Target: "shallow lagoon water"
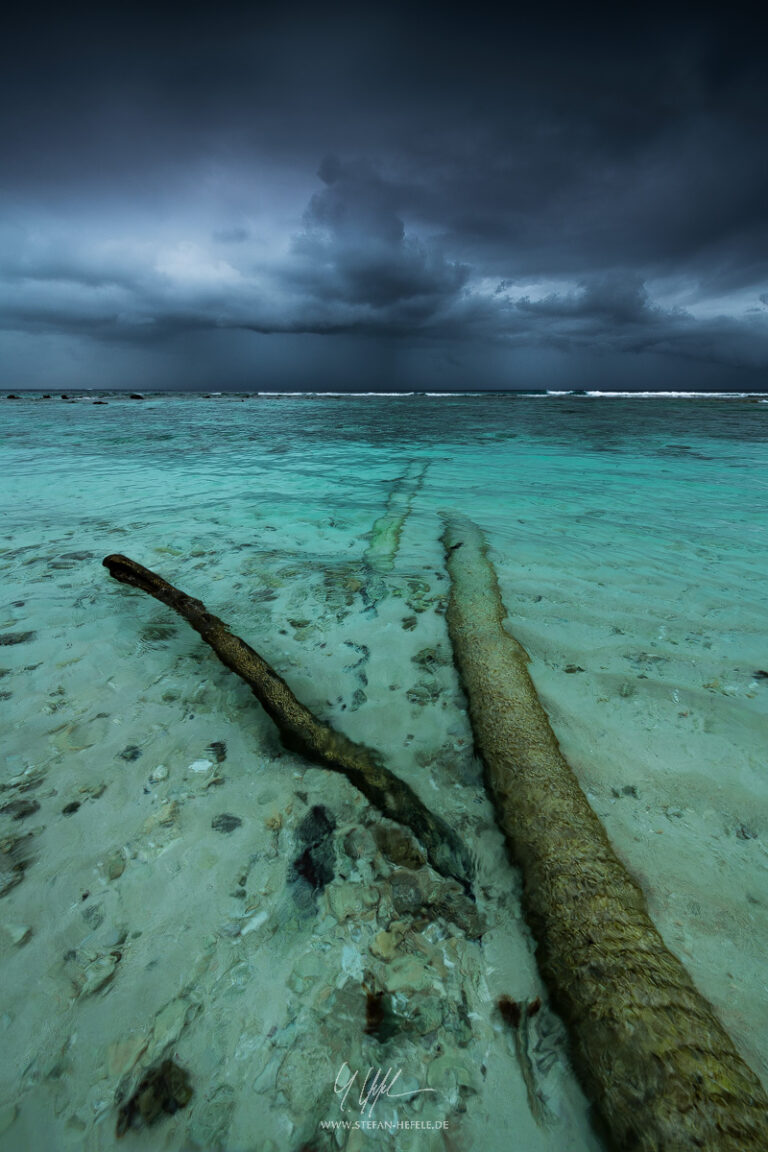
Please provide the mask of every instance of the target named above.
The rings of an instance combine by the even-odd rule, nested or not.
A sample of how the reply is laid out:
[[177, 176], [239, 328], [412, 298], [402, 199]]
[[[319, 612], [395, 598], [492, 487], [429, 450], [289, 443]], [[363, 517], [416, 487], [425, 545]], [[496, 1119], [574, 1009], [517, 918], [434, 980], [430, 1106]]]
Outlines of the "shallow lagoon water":
[[[768, 1083], [768, 851], [768, 627], [765, 586], [768, 552], [768, 404], [743, 400], [513, 396], [418, 397], [149, 396], [142, 402], [105, 394], [106, 405], [31, 397], [3, 403], [2, 636], [0, 694], [5, 736], [2, 769], [3, 891], [0, 1137], [9, 1148], [112, 1148], [118, 1111], [148, 1069], [169, 1055], [188, 1072], [194, 1096], [177, 1114], [127, 1132], [119, 1147], [240, 1150], [301, 1147], [500, 1148], [583, 1152], [601, 1147], [568, 1064], [562, 1029], [547, 1005], [518, 903], [519, 887], [486, 802], [446, 632], [440, 513], [453, 508], [477, 520], [488, 536], [512, 631], [531, 653], [531, 672], [560, 743], [620, 855], [642, 883], [652, 916], [757, 1073]], [[482, 940], [435, 908], [426, 917], [409, 905], [398, 861], [381, 848], [381, 821], [351, 786], [281, 750], [274, 729], [247, 691], [180, 621], [157, 604], [110, 581], [100, 560], [123, 551], [197, 596], [263, 653], [311, 708], [372, 746], [462, 833], [477, 858]], [[410, 1095], [378, 1101], [373, 1120], [448, 1123], [448, 1129], [322, 1130], [321, 1122], [361, 1118], [332, 1088], [343, 1063], [350, 1069], [397, 1068]], [[329, 813], [333, 880], [312, 896], [292, 876], [307, 818], [317, 805]], [[507, 1033], [494, 1007], [499, 995], [544, 1003], [521, 1043]], [[385, 992], [395, 1014], [391, 1037], [366, 1034], [366, 988]]]

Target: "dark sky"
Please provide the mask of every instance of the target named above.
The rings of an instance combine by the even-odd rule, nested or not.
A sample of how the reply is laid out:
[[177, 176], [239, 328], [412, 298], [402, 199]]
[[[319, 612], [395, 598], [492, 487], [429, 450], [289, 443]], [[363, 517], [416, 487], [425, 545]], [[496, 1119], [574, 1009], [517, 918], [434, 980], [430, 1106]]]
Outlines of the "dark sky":
[[740, 6], [624, 6], [558, 9], [536, 2], [495, 15], [481, 5], [365, 5], [273, 4], [187, 6], [182, 16], [125, 5], [25, 7], [4, 29], [0, 49], [0, 200], [1, 388], [122, 387], [409, 389], [461, 388], [750, 389], [768, 386], [768, 76], [764, 34]]

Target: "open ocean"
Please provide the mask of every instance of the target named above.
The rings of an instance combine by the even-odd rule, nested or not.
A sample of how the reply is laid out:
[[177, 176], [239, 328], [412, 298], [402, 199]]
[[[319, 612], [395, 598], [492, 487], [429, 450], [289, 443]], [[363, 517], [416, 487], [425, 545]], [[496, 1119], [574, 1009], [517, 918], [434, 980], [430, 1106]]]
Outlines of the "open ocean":
[[[0, 701], [4, 737], [0, 757], [0, 1143], [11, 1152], [113, 1148], [118, 1114], [144, 1069], [169, 1052], [188, 1071], [193, 1099], [152, 1136], [130, 1129], [120, 1148], [243, 1152], [317, 1147], [595, 1152], [602, 1148], [569, 1065], [562, 1025], [548, 1006], [519, 904], [520, 890], [484, 791], [444, 621], [448, 585], [440, 540], [445, 509], [469, 516], [485, 531], [508, 613], [507, 628], [531, 654], [530, 672], [562, 748], [618, 853], [645, 890], [651, 916], [764, 1084], [768, 1075], [768, 400], [760, 397], [576, 395], [164, 395], [70, 394], [72, 401], [27, 394], [2, 403]], [[111, 580], [100, 560], [124, 552], [200, 599], [268, 659], [310, 709], [370, 746], [461, 834], [477, 860], [482, 937], [437, 912], [415, 920], [374, 812], [349, 783], [281, 749], [273, 726], [248, 691], [171, 611]], [[333, 1085], [343, 1067], [400, 1069], [398, 1090], [375, 1104], [376, 1129], [324, 1130], [323, 1122], [362, 1118], [355, 1093], [343, 1104]], [[293, 867], [311, 835], [324, 843], [332, 878], [315, 894], [302, 889]], [[493, 1007], [501, 994], [545, 1006], [513, 1042]], [[366, 993], [375, 987], [392, 1001], [391, 1036], [366, 1033]], [[405, 1119], [434, 1127], [391, 1129]]]

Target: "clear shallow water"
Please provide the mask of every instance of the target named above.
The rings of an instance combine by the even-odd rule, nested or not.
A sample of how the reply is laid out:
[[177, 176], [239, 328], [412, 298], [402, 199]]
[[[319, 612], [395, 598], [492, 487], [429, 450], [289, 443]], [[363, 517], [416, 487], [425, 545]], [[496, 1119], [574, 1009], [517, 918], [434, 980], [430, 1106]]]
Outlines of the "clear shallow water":
[[[768, 934], [768, 678], [765, 576], [768, 557], [768, 404], [739, 400], [555, 397], [149, 397], [142, 402], [107, 396], [108, 405], [31, 398], [3, 403], [2, 634], [29, 638], [0, 647], [5, 796], [40, 804], [22, 819], [0, 816], [22, 878], [3, 896], [6, 1049], [0, 1122], [19, 1147], [112, 1147], [116, 1093], [171, 1048], [193, 1077], [194, 1102], [164, 1124], [165, 1147], [252, 1147], [296, 1147], [339, 1111], [331, 1087], [340, 1061], [402, 1060], [407, 1073], [439, 1091], [399, 1105], [398, 1117], [449, 1117], [458, 1143], [502, 1147], [511, 1124], [527, 1149], [596, 1148], [555, 1022], [546, 1012], [529, 1048], [549, 1119], [535, 1123], [514, 1047], [492, 1010], [498, 994], [531, 999], [541, 991], [516, 903], [517, 889], [485, 802], [445, 632], [440, 512], [452, 508], [473, 517], [487, 532], [513, 632], [532, 654], [531, 671], [564, 750], [619, 852], [643, 884], [653, 916], [758, 1073], [768, 1076], [768, 999], [763, 960]], [[367, 823], [367, 808], [350, 787], [280, 752], [271, 724], [187, 628], [151, 601], [110, 583], [100, 559], [124, 551], [199, 597], [265, 654], [306, 702], [353, 736], [382, 748], [390, 764], [458, 827], [479, 856], [487, 931], [481, 946], [439, 921], [415, 931], [387, 958], [374, 940], [392, 927], [391, 866], [345, 850], [348, 835]], [[425, 1033], [410, 1026], [382, 1053], [364, 1032], [364, 981], [418, 1003], [437, 977], [453, 1010]], [[288, 879], [302, 818], [319, 803], [335, 818], [336, 878], [310, 911], [297, 905]], [[442, 1135], [398, 1133], [397, 1148], [445, 1147]], [[230, 834], [211, 827], [222, 812], [242, 820]], [[385, 1148], [394, 1136], [365, 1134]], [[221, 764], [211, 745], [227, 745]]]

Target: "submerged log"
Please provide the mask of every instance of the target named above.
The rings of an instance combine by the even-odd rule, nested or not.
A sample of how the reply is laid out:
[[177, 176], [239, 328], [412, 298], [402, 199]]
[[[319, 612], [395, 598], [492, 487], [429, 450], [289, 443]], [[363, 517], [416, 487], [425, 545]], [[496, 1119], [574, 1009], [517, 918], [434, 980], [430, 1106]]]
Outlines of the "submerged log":
[[286, 683], [254, 649], [232, 633], [223, 621], [208, 611], [202, 602], [189, 596], [150, 570], [124, 556], [115, 554], [105, 558], [102, 563], [116, 580], [147, 593], [181, 615], [212, 649], [223, 663], [245, 681], [277, 727], [285, 747], [324, 767], [341, 773], [386, 817], [410, 828], [422, 844], [433, 867], [444, 875], [458, 880], [467, 891], [471, 890], [472, 865], [470, 855], [461, 840], [445, 821], [428, 809], [409, 785], [385, 767], [378, 752], [354, 741], [320, 720], [296, 698]]
[[415, 460], [410, 462], [403, 474], [394, 483], [390, 491], [385, 512], [376, 520], [371, 531], [370, 541], [364, 555], [364, 563], [376, 573], [383, 574], [392, 571], [405, 524], [412, 507], [413, 500], [423, 484], [428, 465]]
[[575, 1069], [618, 1149], [648, 1152], [764, 1152], [768, 1147], [768, 1096], [679, 960], [667, 948], [649, 916], [642, 891], [619, 860], [564, 757], [528, 673], [528, 653], [502, 626], [506, 613], [482, 532], [465, 518], [447, 517], [443, 539], [451, 585], [447, 621], [459, 672], [468, 698], [470, 719], [500, 826], [523, 873], [525, 913], [537, 943], [537, 959], [554, 1004], [568, 1026]]

